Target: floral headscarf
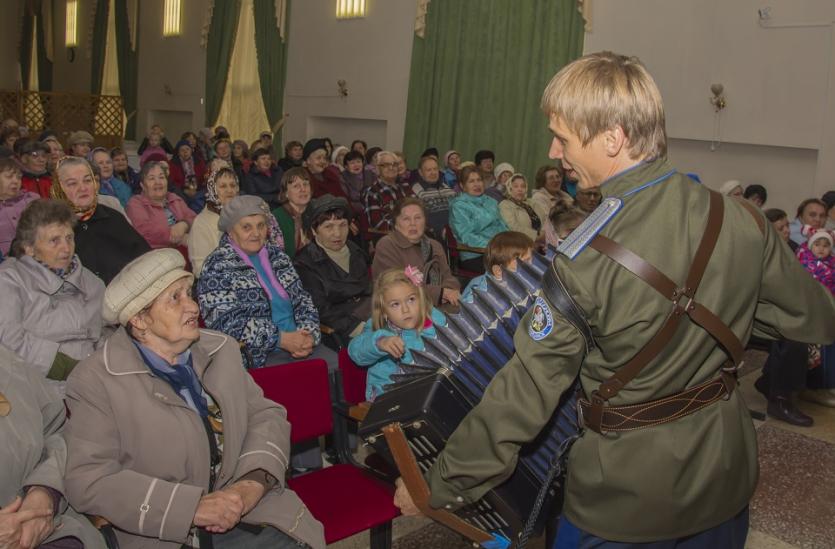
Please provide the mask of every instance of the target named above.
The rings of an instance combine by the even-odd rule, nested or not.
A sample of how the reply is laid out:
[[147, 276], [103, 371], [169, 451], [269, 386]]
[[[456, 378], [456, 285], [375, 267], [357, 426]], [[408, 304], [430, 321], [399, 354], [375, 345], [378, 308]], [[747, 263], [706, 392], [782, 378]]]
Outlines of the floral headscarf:
[[[83, 157], [70, 156], [66, 156], [58, 161], [57, 165], [52, 177], [53, 181], [50, 191], [50, 197], [54, 199], [61, 200], [69, 204], [80, 221], [85, 221], [89, 219], [95, 211], [98, 204], [97, 201], [100, 185], [89, 163]], [[81, 208], [72, 203], [65, 193], [59, 181], [58, 173], [61, 165], [68, 162], [82, 161], [86, 165], [95, 184], [95, 193], [91, 205], [85, 208]]]

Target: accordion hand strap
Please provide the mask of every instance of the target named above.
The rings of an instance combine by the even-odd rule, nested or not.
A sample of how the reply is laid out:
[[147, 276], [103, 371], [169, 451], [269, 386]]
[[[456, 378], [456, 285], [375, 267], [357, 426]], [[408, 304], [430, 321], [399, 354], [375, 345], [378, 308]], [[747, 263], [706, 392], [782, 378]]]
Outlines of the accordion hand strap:
[[430, 490], [420, 471], [413, 453], [409, 447], [401, 426], [397, 423], [391, 423], [382, 429], [390, 450], [405, 484], [415, 504], [422, 513], [432, 519], [443, 524], [467, 538], [480, 544], [494, 540], [493, 535], [473, 526], [449, 511], [434, 509], [429, 506]]

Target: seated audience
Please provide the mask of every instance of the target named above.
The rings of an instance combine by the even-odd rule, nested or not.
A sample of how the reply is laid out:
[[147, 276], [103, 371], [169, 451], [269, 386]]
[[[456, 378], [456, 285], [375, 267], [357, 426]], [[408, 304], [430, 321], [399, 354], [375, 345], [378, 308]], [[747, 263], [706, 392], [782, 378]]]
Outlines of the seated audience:
[[20, 155], [22, 170], [22, 186], [24, 190], [37, 194], [42, 198], [48, 198], [52, 182], [52, 177], [48, 170], [49, 148], [46, 144], [36, 141], [26, 141], [20, 148]]
[[486, 194], [498, 202], [502, 202], [506, 197], [506, 183], [515, 172], [515, 170], [511, 164], [506, 162], [502, 162], [496, 166], [494, 170], [495, 184], [485, 190], [485, 194]]
[[[502, 218], [496, 201], [484, 194], [484, 185], [478, 168], [464, 167], [461, 172], [461, 184], [463, 192], [450, 202], [450, 225], [456, 240], [460, 244], [477, 248], [484, 248], [493, 236], [508, 229]], [[461, 252], [461, 266], [469, 271], [483, 272], [483, 260], [480, 254], [469, 252]]]
[[488, 287], [487, 282], [488, 278], [498, 281], [502, 280], [503, 270], [516, 271], [518, 259], [529, 262], [532, 258], [534, 243], [533, 239], [523, 233], [511, 230], [499, 233], [491, 239], [486, 248], [484, 256], [485, 268], [485, 273], [471, 279], [461, 295], [461, 300], [470, 304], [473, 300], [473, 290], [478, 289], [487, 291]]
[[573, 201], [569, 198], [564, 198], [557, 201], [550, 211], [544, 232], [546, 245], [551, 246], [555, 248], [561, 244], [563, 240], [587, 218], [587, 213], [575, 206]]
[[767, 191], [764, 186], [757, 184], [753, 184], [746, 187], [743, 194], [743, 198], [750, 201], [759, 208], [763, 208], [767, 200]]
[[342, 179], [341, 174], [337, 171], [327, 170], [329, 159], [325, 139], [310, 139], [304, 146], [303, 155], [303, 166], [309, 171], [312, 194], [314, 198], [329, 194], [333, 196], [342, 196], [346, 198], [342, 183]]
[[75, 213], [78, 221], [74, 228], [76, 251], [83, 265], [99, 277], [107, 284], [127, 263], [146, 252], [150, 249], [147, 242], [131, 225], [126, 217], [112, 208], [98, 202], [98, 184], [91, 166], [85, 159], [77, 157], [66, 157], [59, 164], [54, 175], [54, 181], [51, 191], [52, 197], [67, 202]]
[[599, 187], [594, 187], [586, 189], [579, 188], [577, 189], [574, 198], [575, 206], [587, 214], [589, 214], [595, 210], [600, 204], [602, 200], [602, 194]]
[[[235, 158], [232, 153], [232, 148], [231, 141], [226, 137], [222, 137], [215, 142], [213, 148], [215, 154], [215, 158], [219, 158], [229, 163], [236, 173], [240, 181], [244, 180], [243, 166], [240, 161]], [[252, 148], [255, 150], [256, 146]]]
[[365, 157], [368, 150], [368, 147], [366, 142], [362, 140], [354, 140], [351, 144], [350, 149], [353, 151], [357, 151]]
[[20, 130], [16, 127], [9, 127], [0, 131], [0, 146], [10, 151], [14, 151], [16, 143], [21, 137]]
[[42, 376], [16, 354], [4, 347], [0, 346], [0, 424], [0, 461], [4, 469], [0, 482], [0, 503], [3, 507], [0, 517], [0, 546], [6, 548], [105, 549], [104, 539], [90, 522], [66, 503], [64, 480], [67, 450], [62, 434], [67, 418], [63, 399], [44, 383]]
[[780, 209], [773, 208], [765, 211], [764, 213], [766, 217], [772, 224], [775, 230], [781, 238], [782, 240], [786, 242], [793, 252], [797, 252], [798, 245], [789, 238], [790, 234], [789, 223], [787, 213]]
[[744, 195], [744, 191], [740, 181], [736, 180], [729, 180], [720, 185], [720, 193], [726, 196], [733, 197], [737, 197], [742, 198]]
[[189, 141], [181, 140], [175, 146], [175, 152], [169, 164], [169, 182], [177, 189], [182, 190], [187, 187], [187, 183], [191, 182], [194, 188], [201, 188], [205, 186], [206, 166], [202, 160], [195, 158], [193, 152], [193, 148]]
[[[241, 164], [245, 175], [249, 171], [252, 161], [250, 157], [250, 150], [247, 144], [244, 140], [236, 140], [232, 142], [232, 152], [233, 158], [237, 159]], [[273, 153], [272, 147], [271, 145], [268, 149], [272, 158]]]
[[538, 217], [544, 222], [548, 217], [551, 210], [559, 199], [566, 200], [573, 203], [573, 199], [569, 194], [562, 190], [562, 186], [565, 176], [565, 172], [560, 162], [555, 165], [548, 165], [540, 167], [537, 171], [535, 178], [535, 184], [536, 190], [532, 193], [531, 198], [532, 205]]
[[[158, 124], [153, 124], [150, 128], [140, 145], [137, 152], [141, 156], [150, 146], [154, 146], [152, 141], [162, 148], [164, 154], [174, 154], [175, 151], [170, 142], [165, 135], [163, 128]], [[152, 140], [150, 136], [156, 136], [156, 138]]]
[[821, 200], [824, 204], [826, 209], [826, 220], [824, 228], [831, 231], [835, 231], [835, 191], [828, 191], [822, 196]]
[[454, 150], [449, 150], [444, 155], [444, 163], [445, 167], [443, 172], [443, 176], [445, 184], [452, 189], [456, 189], [459, 184], [459, 176], [461, 160], [460, 153]]
[[365, 214], [362, 225], [365, 230], [370, 229], [386, 232], [391, 230], [392, 212], [396, 203], [412, 193], [410, 188], [399, 183], [397, 177], [399, 161], [394, 153], [387, 151], [379, 151], [376, 155], [376, 164], [379, 177], [371, 186], [365, 188], [362, 197], [363, 207]]
[[55, 135], [49, 135], [42, 139], [43, 143], [48, 146], [49, 150], [47, 168], [50, 173], [54, 173], [58, 163], [65, 155], [64, 148]]
[[340, 343], [346, 343], [361, 332], [364, 322], [370, 315], [371, 282], [368, 272], [368, 260], [364, 252], [348, 238], [351, 210], [345, 198], [326, 195], [312, 201], [303, 216], [304, 228], [312, 235], [312, 241], [295, 255], [294, 264], [304, 287], [310, 294], [319, 314], [320, 322], [335, 331], [336, 341], [325, 340], [332, 347], [338, 350]]
[[281, 186], [281, 181], [283, 173], [281, 169], [273, 165], [269, 151], [265, 148], [258, 148], [253, 151], [252, 156], [252, 164], [249, 171], [243, 181], [243, 186], [242, 190], [243, 194], [257, 196], [265, 201], [272, 208], [278, 207], [279, 203], [278, 196]]
[[8, 255], [18, 222], [23, 211], [28, 204], [40, 198], [38, 194], [23, 189], [21, 183], [21, 172], [16, 162], [11, 158], [0, 158], [0, 253]]
[[138, 172], [129, 165], [127, 155], [123, 149], [117, 147], [110, 151], [111, 158], [113, 162], [114, 176], [124, 182], [130, 187], [132, 194], [140, 194], [141, 188]]
[[199, 308], [191, 296], [192, 275], [184, 270], [184, 258], [174, 250], [154, 250], [133, 262], [111, 282], [105, 294], [105, 320], [122, 325], [102, 349], [79, 366], [68, 383], [67, 399], [72, 418], [65, 433], [68, 451], [65, 485], [69, 502], [81, 512], [98, 515], [112, 523], [120, 547], [271, 547], [288, 549], [303, 544], [324, 549], [323, 528], [283, 481], [288, 467], [290, 425], [282, 406], [267, 400], [243, 367], [237, 341], [223, 334], [198, 328]]
[[[407, 166], [406, 158], [402, 151], [395, 151], [394, 154], [397, 159], [397, 180], [401, 185], [410, 186], [414, 183], [415, 175]], [[422, 157], [430, 156], [428, 154], [424, 154]], [[437, 154], [435, 156], [437, 159]]]
[[238, 195], [239, 189], [237, 177], [231, 167], [223, 167], [209, 176], [206, 192], [206, 206], [195, 218], [188, 235], [188, 247], [189, 259], [195, 276], [199, 278], [202, 267], [206, 258], [219, 244], [222, 233], [218, 228], [219, 215], [222, 207]]
[[92, 148], [94, 140], [91, 134], [85, 131], [77, 131], [70, 134], [67, 144], [70, 149], [70, 155], [75, 156], [86, 158]]
[[284, 149], [285, 153], [284, 157], [278, 161], [278, 166], [285, 172], [291, 168], [296, 167], [302, 167], [303, 149], [303, 144], [298, 141], [291, 141], [286, 144]]
[[353, 211], [353, 215], [358, 218], [364, 217], [364, 209], [362, 199], [362, 194], [365, 188], [369, 186], [373, 183], [374, 179], [371, 174], [364, 169], [364, 159], [361, 153], [354, 151], [350, 151], [343, 157], [344, 169], [341, 174], [343, 183], [343, 188]]
[[87, 159], [91, 164], [98, 167], [99, 175], [99, 194], [115, 197], [123, 208], [127, 206], [128, 201], [132, 198], [133, 194], [128, 184], [115, 176], [114, 165], [111, 157], [107, 150], [98, 146], [90, 152]]
[[399, 363], [411, 360], [411, 350], [423, 350], [422, 336], [431, 337], [435, 335], [435, 324], [445, 325], [447, 319], [440, 311], [432, 306], [424, 289], [422, 273], [410, 265], [407, 269], [394, 268], [385, 271], [375, 278], [372, 302], [372, 313], [361, 334], [351, 341], [348, 348], [351, 359], [359, 366], [368, 368], [366, 399], [372, 401], [385, 391], [386, 386], [393, 382], [392, 376], [400, 371]]
[[474, 162], [482, 180], [485, 190], [490, 188], [495, 185], [496, 181], [494, 171], [495, 155], [493, 151], [489, 150], [480, 150], [475, 153]]
[[506, 186], [506, 198], [499, 203], [499, 209], [503, 220], [510, 230], [522, 233], [532, 240], [536, 240], [543, 230], [543, 224], [533, 207], [533, 201], [527, 197], [527, 181], [522, 174], [516, 173], [511, 176]]
[[279, 225], [284, 241], [284, 252], [292, 259], [309, 242], [309, 238], [304, 230], [302, 216], [312, 199], [311, 187], [307, 170], [299, 167], [290, 169], [282, 176], [280, 188], [278, 194], [278, 201], [280, 206], [272, 210], [273, 214]]
[[434, 238], [440, 240], [444, 228], [449, 224], [449, 203], [457, 194], [442, 181], [437, 157], [426, 156], [421, 159], [418, 170], [418, 179], [412, 186], [412, 193], [423, 202], [427, 213], [427, 224]]
[[136, 230], [141, 234], [152, 248], [185, 246], [187, 242], [188, 232], [196, 215], [179, 196], [168, 191], [168, 181], [161, 162], [147, 162], [142, 168], [140, 175], [142, 193], [131, 198], [126, 209], [127, 214]]
[[426, 235], [426, 213], [424, 203], [417, 198], [408, 197], [397, 202], [392, 213], [394, 224], [394, 229], [378, 241], [372, 264], [372, 277], [376, 279], [381, 273], [392, 268], [402, 270], [410, 266], [420, 270], [424, 277], [423, 281], [428, 298], [433, 305], [439, 307], [447, 304], [456, 307], [460, 298], [460, 282], [451, 272], [442, 244]]
[[46, 199], [33, 202], [25, 209], [18, 224], [15, 239], [14, 257], [6, 259], [0, 268], [0, 291], [4, 305], [0, 314], [0, 344], [15, 352], [27, 363], [35, 366], [48, 383], [63, 392], [64, 381], [77, 362], [89, 356], [97, 347], [102, 337], [102, 322], [101, 313], [104, 285], [102, 281], [83, 266], [75, 251], [73, 226], [77, 222], [70, 207], [62, 201]]
[[200, 308], [207, 326], [230, 335], [245, 345], [251, 354], [253, 361], [252, 367], [259, 368], [268, 364], [281, 364], [308, 357], [325, 358], [334, 368], [336, 364], [334, 353], [320, 345], [321, 338], [318, 313], [309, 293], [304, 289], [290, 258], [267, 240], [269, 207], [259, 197], [241, 196], [233, 199], [221, 211], [218, 227], [224, 232], [218, 247], [205, 261], [197, 287]]
[[821, 200], [814, 198], [810, 198], [801, 202], [797, 210], [797, 216], [790, 224], [790, 239], [798, 245], [802, 244], [808, 239], [803, 233], [804, 226], [808, 226], [814, 229], [819, 229], [824, 227], [826, 222], [826, 204]]
[[344, 170], [344, 158], [350, 150], [349, 148], [343, 145], [338, 145], [333, 151], [330, 158], [331, 162], [329, 169], [332, 168], [336, 169], [341, 174]]
[[823, 229], [812, 229], [804, 232], [808, 235], [808, 240], [798, 247], [796, 254], [801, 263], [808, 272], [835, 295], [835, 256], [832, 255], [833, 241], [832, 233]]
[[140, 155], [140, 168], [149, 162], [157, 162], [164, 158], [166, 162], [170, 158], [169, 153], [161, 146], [162, 138], [159, 134], [151, 133], [148, 137], [148, 145]]

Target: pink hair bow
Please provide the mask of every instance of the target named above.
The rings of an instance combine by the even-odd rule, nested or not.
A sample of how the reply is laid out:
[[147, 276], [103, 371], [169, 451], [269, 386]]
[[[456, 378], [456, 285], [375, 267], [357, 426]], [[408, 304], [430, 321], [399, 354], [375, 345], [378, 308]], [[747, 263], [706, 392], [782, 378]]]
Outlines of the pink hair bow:
[[414, 285], [419, 287], [423, 285], [424, 276], [422, 272], [417, 268], [409, 265], [403, 270], [405, 275]]

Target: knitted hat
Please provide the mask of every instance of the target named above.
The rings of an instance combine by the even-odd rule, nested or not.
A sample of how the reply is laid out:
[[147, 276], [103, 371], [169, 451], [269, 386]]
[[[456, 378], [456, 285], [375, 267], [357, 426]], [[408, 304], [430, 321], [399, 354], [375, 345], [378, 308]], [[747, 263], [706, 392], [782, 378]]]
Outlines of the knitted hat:
[[177, 142], [175, 147], [174, 149], [175, 153], [179, 151], [180, 147], [185, 146], [189, 146], [187, 147], [192, 148], [191, 143], [187, 140], [184, 139]]
[[327, 150], [324, 139], [317, 138], [313, 138], [306, 142], [303, 148], [303, 154], [302, 159], [307, 160], [310, 155], [314, 152], [320, 149]]
[[166, 289], [174, 282], [182, 278], [193, 280], [193, 275], [185, 270], [185, 261], [183, 255], [173, 248], [161, 248], [144, 254], [127, 264], [107, 287], [104, 294], [102, 312], [104, 320], [111, 324], [118, 323], [124, 326], [136, 315], [148, 306]]
[[77, 131], [69, 135], [68, 141], [68, 146], [71, 147], [75, 145], [85, 143], [92, 144], [94, 140], [92, 136], [89, 132], [83, 131]]
[[269, 216], [270, 212], [268, 205], [263, 199], [257, 196], [249, 195], [235, 197], [222, 208], [218, 222], [218, 229], [222, 232], [226, 232], [238, 222], [242, 218], [252, 215], [260, 215]]
[[823, 229], [819, 229], [814, 232], [808, 239], [808, 246], [811, 247], [814, 242], [818, 240], [823, 238], [828, 240], [831, 246], [835, 246], [835, 241], [831, 232]]
[[25, 141], [18, 151], [21, 157], [25, 155], [30, 154], [37, 151], [46, 154], [50, 152], [49, 146], [42, 142], [38, 141]]
[[722, 195], [728, 196], [732, 191], [738, 187], [742, 190], [742, 186], [739, 180], [730, 180], [725, 182], [721, 185], [719, 190]]
[[490, 150], [479, 150], [475, 155], [474, 161], [478, 165], [483, 160], [488, 158], [495, 161], [495, 154]]
[[449, 150], [444, 154], [443, 159], [445, 165], [448, 165], [450, 156], [454, 154], [458, 154], [460, 158], [460, 154], [458, 151], [454, 150]]
[[339, 154], [343, 153], [346, 154], [351, 151], [348, 148], [348, 147], [340, 145], [335, 148], [331, 156], [331, 162], [336, 164]]
[[346, 199], [342, 197], [336, 197], [330, 194], [326, 194], [311, 201], [303, 213], [302, 218], [303, 225], [305, 230], [311, 229], [313, 223], [318, 216], [332, 210], [341, 210], [345, 219], [351, 219], [351, 210]]
[[511, 174], [515, 173], [515, 169], [511, 164], [506, 162], [502, 162], [497, 165], [494, 170], [494, 175], [496, 179], [499, 179], [500, 175], [505, 172], [510, 172]]

